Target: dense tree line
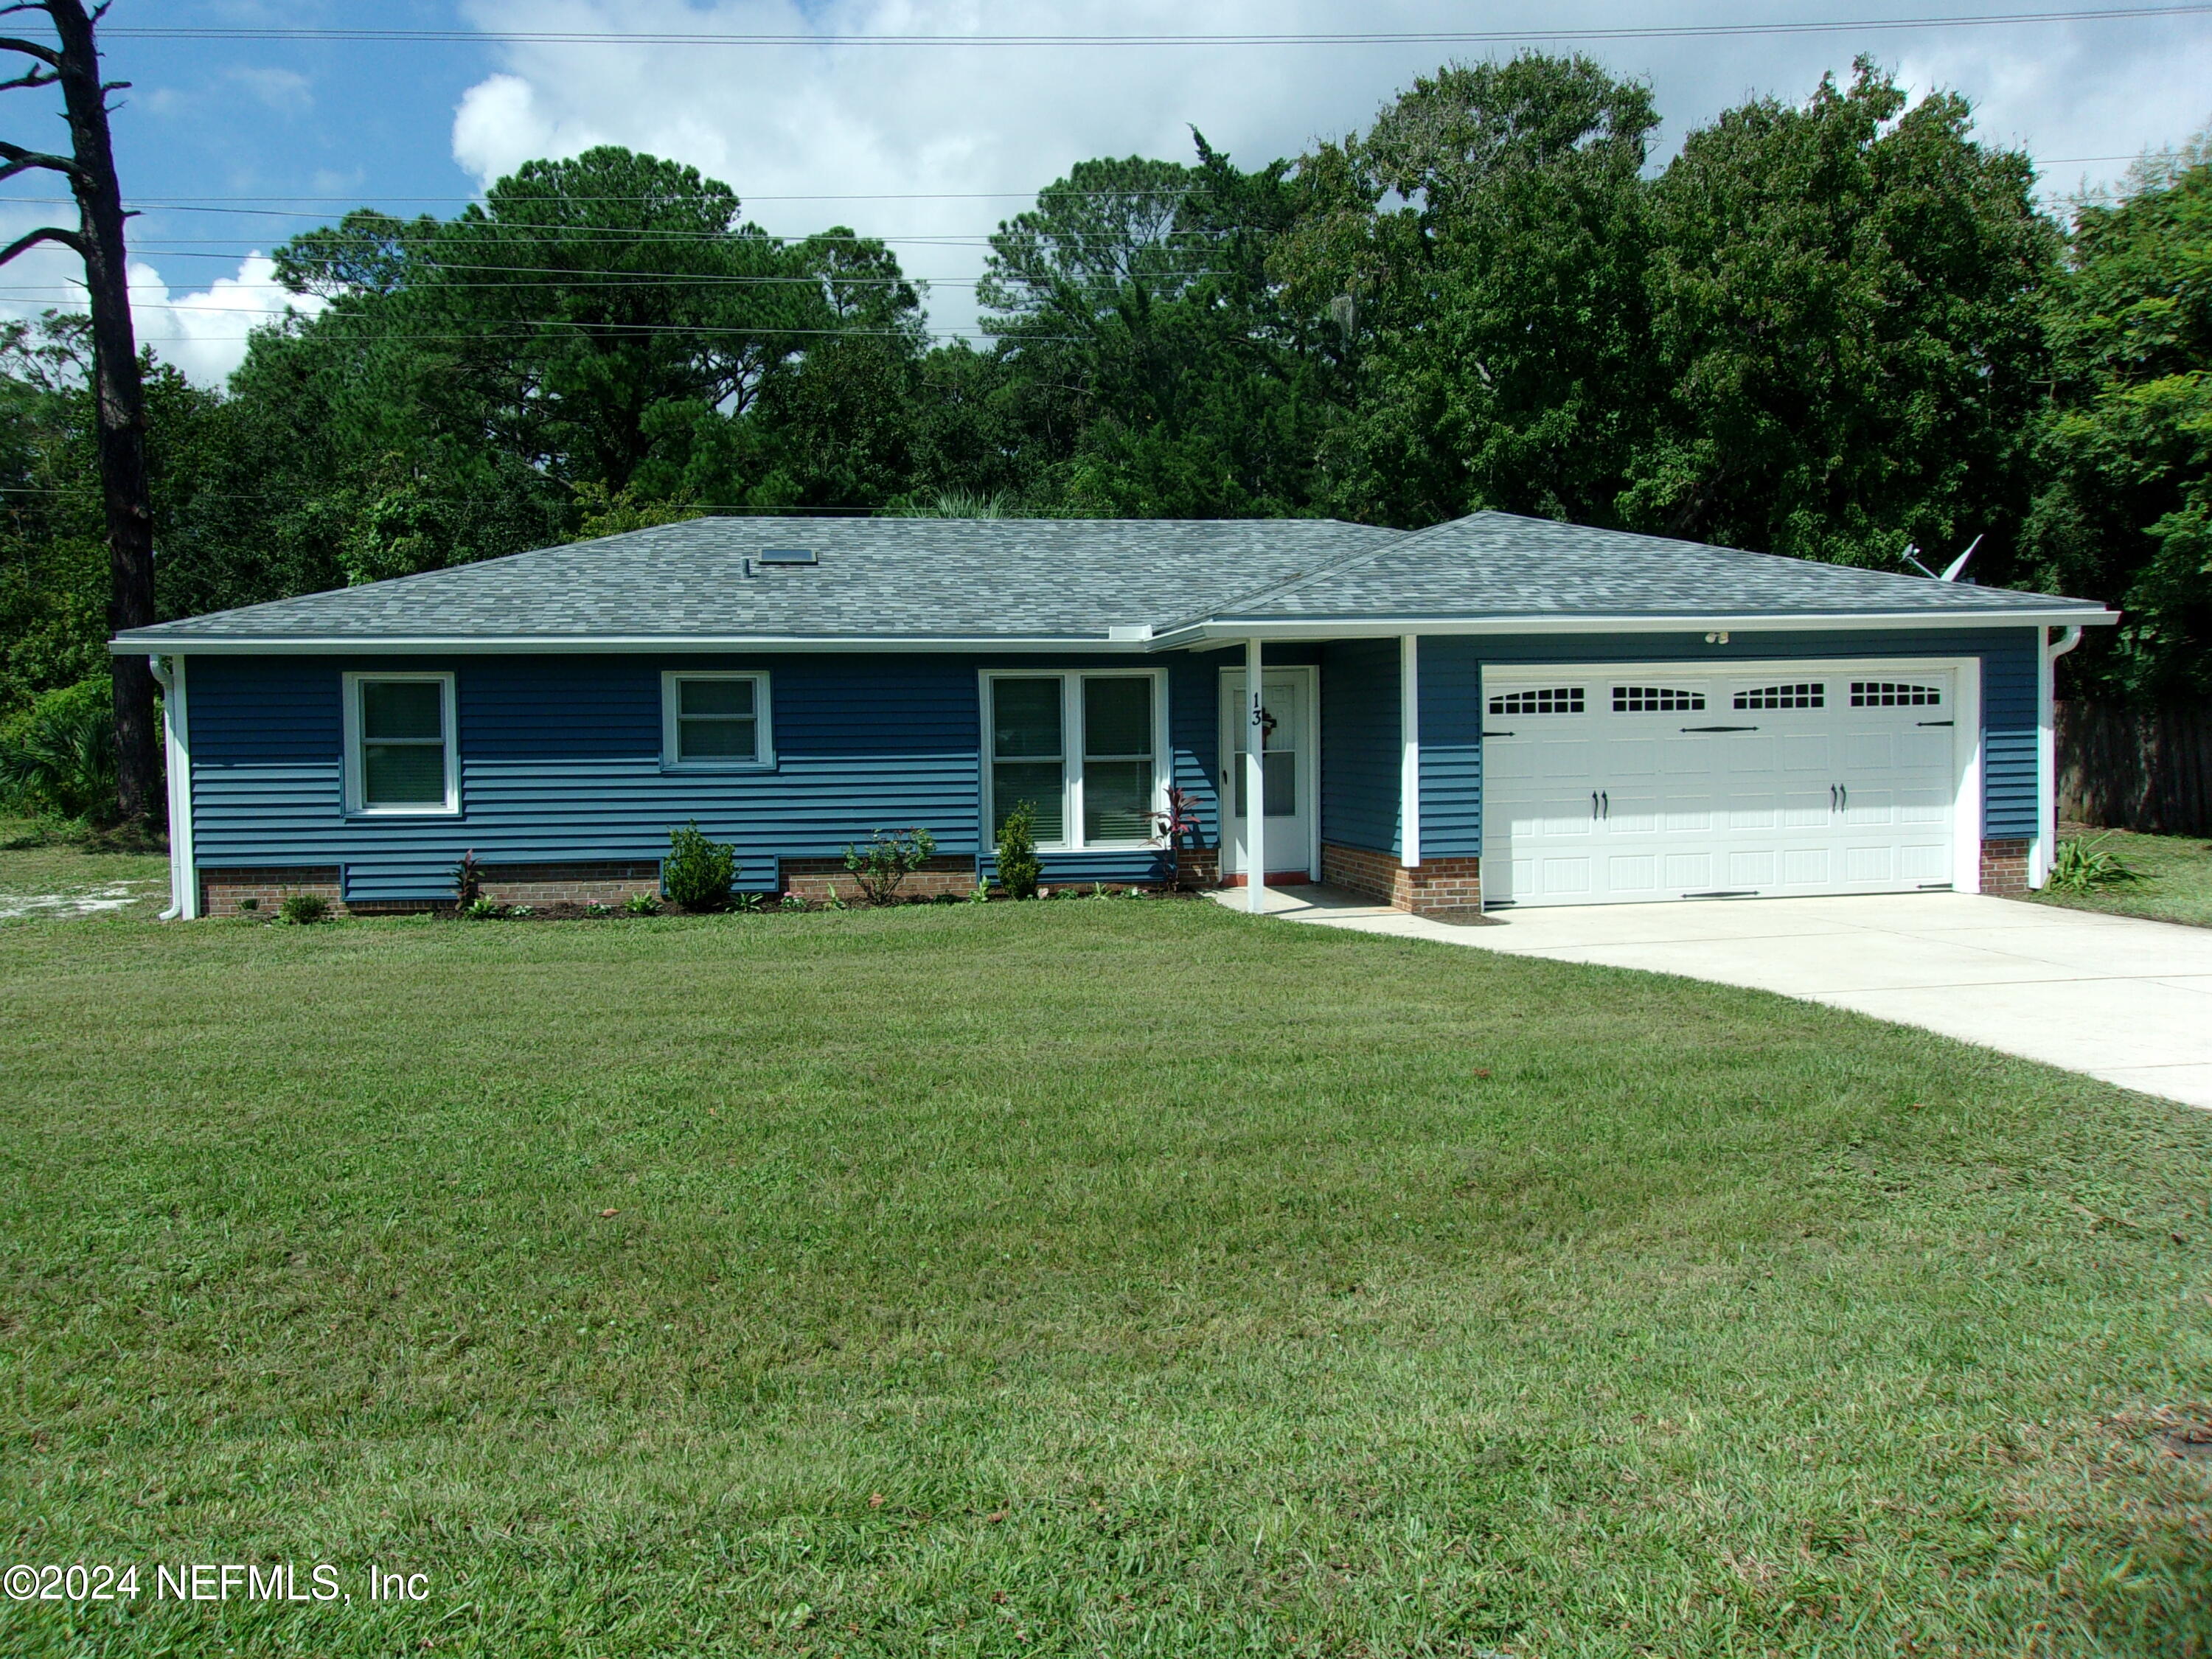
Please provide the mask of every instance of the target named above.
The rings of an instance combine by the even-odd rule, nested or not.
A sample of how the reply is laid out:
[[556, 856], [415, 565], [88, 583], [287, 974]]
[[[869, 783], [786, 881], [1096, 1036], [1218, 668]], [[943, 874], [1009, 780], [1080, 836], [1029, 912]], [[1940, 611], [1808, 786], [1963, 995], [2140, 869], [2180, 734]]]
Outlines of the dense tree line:
[[[1249, 172], [1195, 136], [1193, 159], [1085, 161], [997, 230], [979, 292], [989, 345], [930, 344], [920, 293], [884, 245], [842, 227], [791, 240], [746, 223], [734, 191], [682, 166], [611, 148], [526, 166], [451, 221], [357, 211], [279, 250], [282, 280], [327, 308], [260, 333], [223, 394], [147, 365], [161, 606], [172, 616], [422, 570], [703, 511], [922, 512], [1200, 517], [1316, 513], [1413, 527], [1489, 506], [1890, 569], [1914, 546], [1933, 562], [1983, 538], [1971, 574], [2123, 605], [2129, 625], [2068, 660], [2086, 690], [2147, 700], [2212, 691], [2211, 163], [2195, 150], [2140, 168], [2128, 192], [2057, 222], [2037, 210], [2028, 157], [1976, 143], [1962, 98], [1907, 98], [1869, 64], [1797, 105], [1765, 98], [1727, 112], [1656, 169], [1650, 94], [1586, 60], [1531, 56], [1420, 79], [1362, 131]], [[101, 670], [103, 566], [80, 321], [58, 317], [0, 338], [0, 717]]]

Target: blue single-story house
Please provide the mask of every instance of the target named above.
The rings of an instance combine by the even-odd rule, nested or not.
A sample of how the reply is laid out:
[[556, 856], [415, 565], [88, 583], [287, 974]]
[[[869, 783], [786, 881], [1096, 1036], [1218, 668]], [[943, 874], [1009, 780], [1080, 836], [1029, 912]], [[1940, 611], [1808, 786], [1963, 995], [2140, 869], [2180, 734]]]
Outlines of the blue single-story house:
[[1929, 890], [2006, 891], [2040, 884], [2054, 844], [2051, 663], [2109, 611], [2094, 604], [1487, 513], [1413, 533], [1337, 522], [702, 519], [127, 631], [111, 648], [150, 654], [167, 690], [175, 915], [219, 915], [288, 890], [319, 890], [351, 908], [420, 907], [452, 898], [453, 864], [472, 849], [495, 897], [612, 901], [655, 884], [671, 828], [690, 821], [738, 848], [740, 890], [819, 892], [842, 874], [842, 849], [881, 829], [928, 828], [940, 854], [916, 886], [965, 890], [994, 874], [995, 827], [1017, 801], [1033, 803], [1047, 883], [1157, 883], [1167, 866], [1155, 814], [1173, 784], [1199, 801], [1201, 879], [1251, 884], [1328, 880], [1421, 912], [1677, 898]]

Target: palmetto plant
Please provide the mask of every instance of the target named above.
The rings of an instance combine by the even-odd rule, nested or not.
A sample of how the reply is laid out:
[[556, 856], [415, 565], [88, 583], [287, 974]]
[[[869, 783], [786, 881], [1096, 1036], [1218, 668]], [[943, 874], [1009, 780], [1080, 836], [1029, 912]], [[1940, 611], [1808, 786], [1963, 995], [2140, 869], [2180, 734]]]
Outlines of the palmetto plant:
[[110, 689], [105, 680], [94, 680], [40, 697], [15, 731], [0, 738], [0, 799], [21, 810], [99, 823], [114, 817], [118, 764]]

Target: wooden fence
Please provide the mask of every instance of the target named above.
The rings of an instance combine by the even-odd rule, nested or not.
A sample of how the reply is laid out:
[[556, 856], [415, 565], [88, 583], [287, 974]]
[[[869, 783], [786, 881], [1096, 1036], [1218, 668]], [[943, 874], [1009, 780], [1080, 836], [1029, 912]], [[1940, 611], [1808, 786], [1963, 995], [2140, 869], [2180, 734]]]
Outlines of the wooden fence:
[[2062, 701], [2056, 705], [2059, 812], [2062, 818], [2095, 826], [2157, 833], [2212, 836], [2212, 712], [2200, 705], [2172, 705], [2148, 711], [2090, 702]]

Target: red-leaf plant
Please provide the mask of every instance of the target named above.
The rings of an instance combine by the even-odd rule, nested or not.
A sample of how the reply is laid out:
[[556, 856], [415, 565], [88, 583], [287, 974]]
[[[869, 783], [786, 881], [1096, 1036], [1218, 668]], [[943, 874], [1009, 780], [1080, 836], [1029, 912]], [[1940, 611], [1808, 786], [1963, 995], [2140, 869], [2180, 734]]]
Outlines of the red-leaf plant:
[[1166, 839], [1170, 854], [1170, 890], [1181, 891], [1182, 887], [1181, 858], [1184, 836], [1189, 836], [1194, 851], [1200, 827], [1197, 797], [1172, 785], [1166, 792], [1164, 808], [1152, 814], [1158, 833]]

